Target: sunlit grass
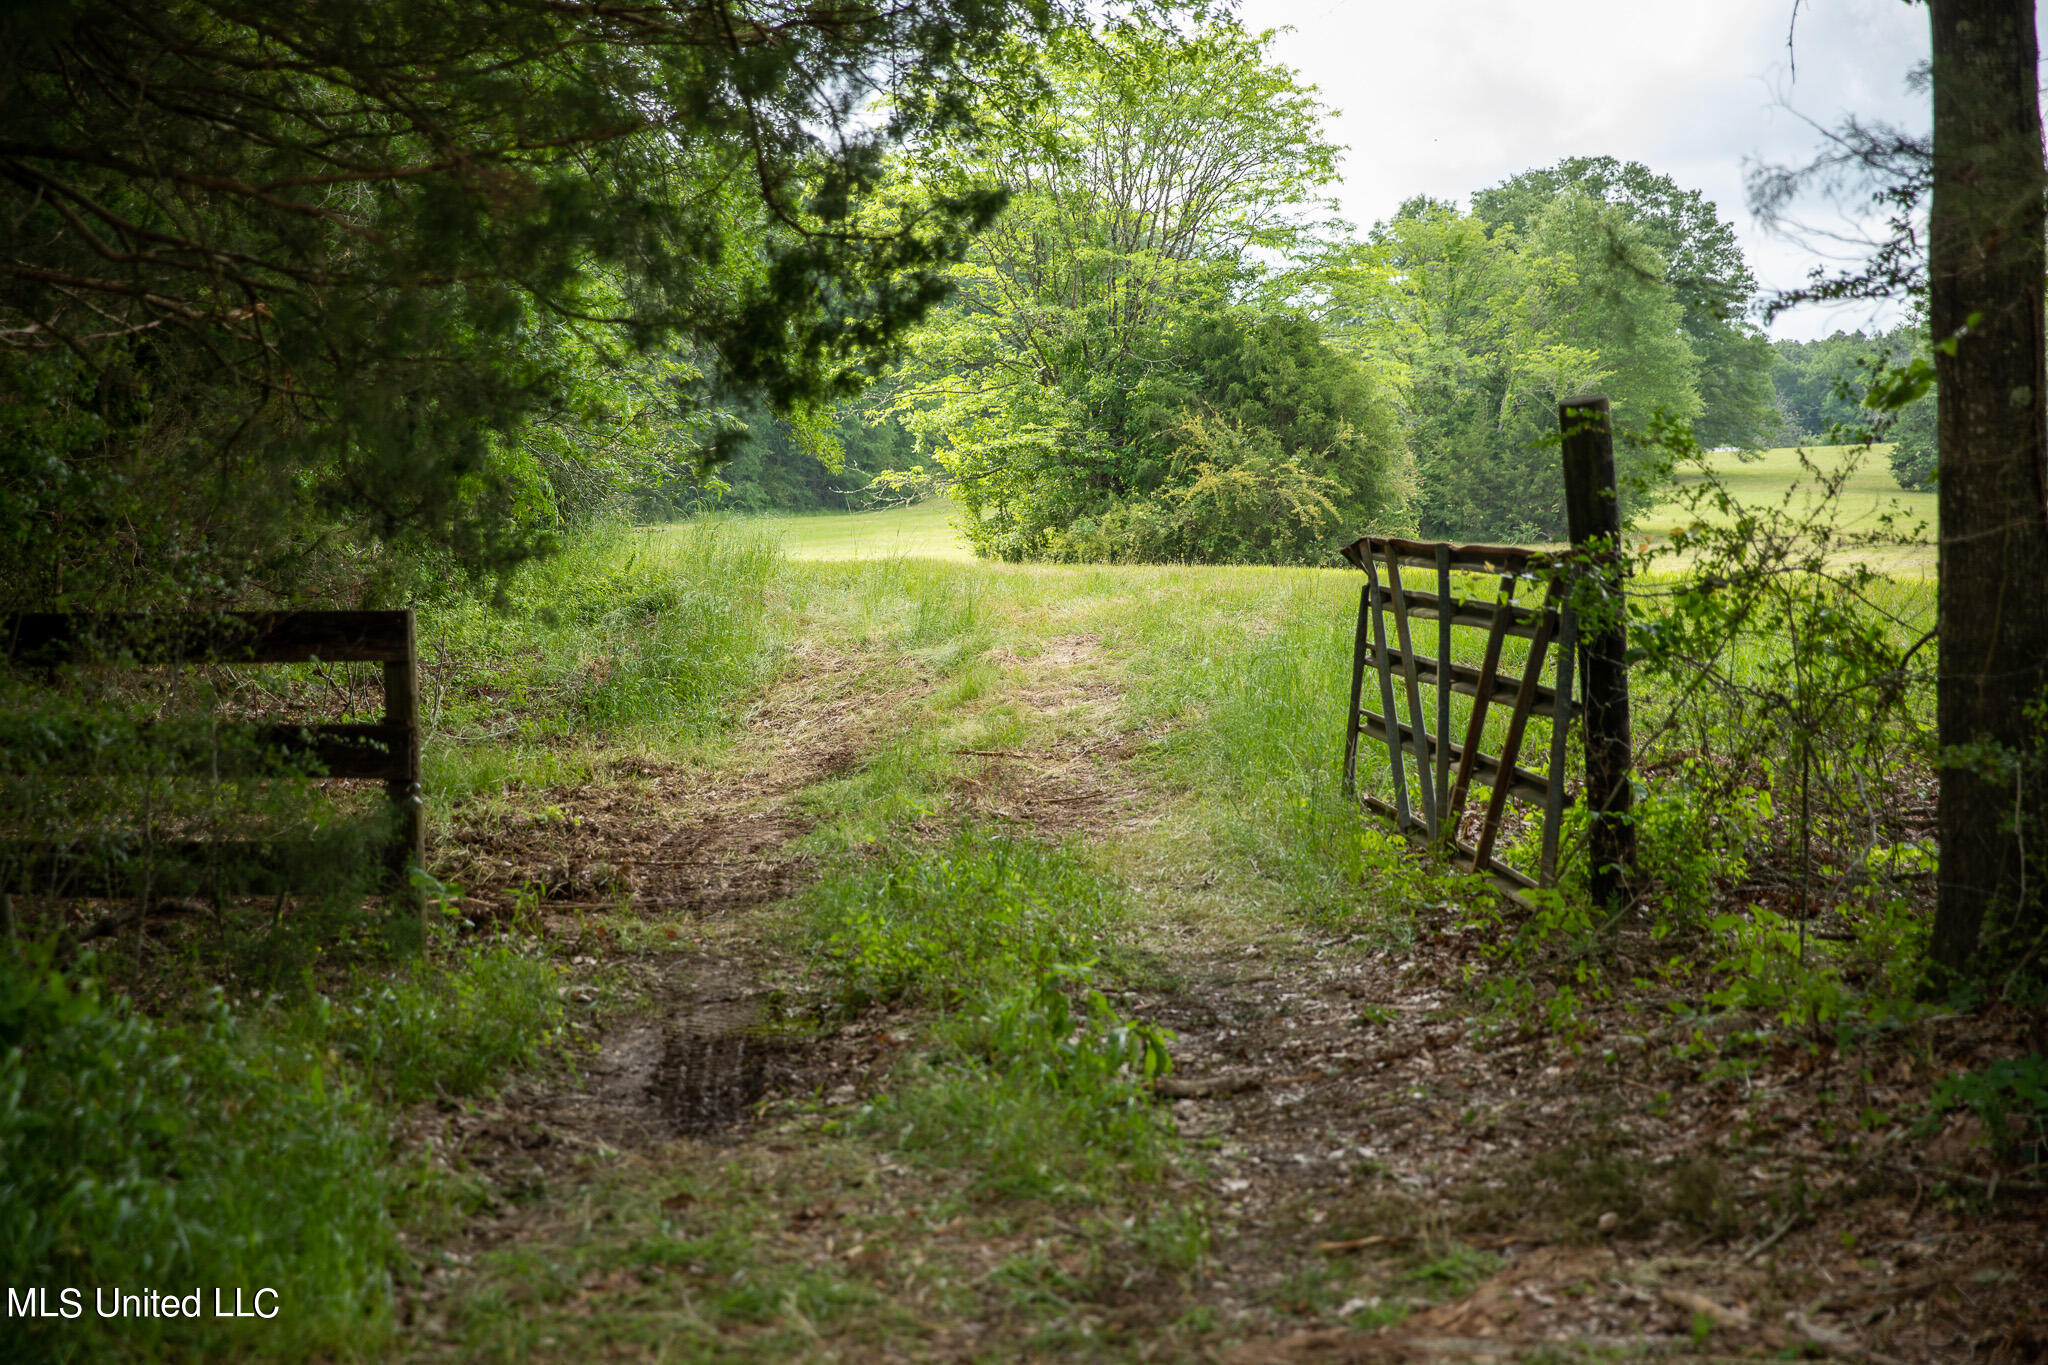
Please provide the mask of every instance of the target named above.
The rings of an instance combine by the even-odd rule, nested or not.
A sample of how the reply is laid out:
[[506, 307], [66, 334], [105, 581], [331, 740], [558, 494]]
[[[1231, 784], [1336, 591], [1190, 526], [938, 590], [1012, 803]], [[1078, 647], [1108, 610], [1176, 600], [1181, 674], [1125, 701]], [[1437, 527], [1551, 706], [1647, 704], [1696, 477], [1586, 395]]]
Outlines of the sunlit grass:
[[[1905, 491], [1894, 480], [1888, 461], [1889, 445], [1867, 447], [1813, 446], [1803, 448], [1804, 456], [1823, 471], [1834, 471], [1854, 460], [1856, 469], [1843, 482], [1834, 517], [1835, 529], [1854, 535], [1906, 539], [1912, 544], [1874, 546], [1854, 551], [1854, 557], [1886, 573], [1930, 577], [1934, 571], [1938, 496], [1933, 490]], [[1802, 448], [1778, 448], [1746, 461], [1736, 452], [1713, 453], [1710, 467], [1736, 502], [1747, 509], [1781, 508], [1798, 519], [1812, 515], [1817, 502], [1819, 479], [1801, 464]], [[1651, 508], [1635, 522], [1635, 533], [1657, 540], [1698, 519], [1725, 524], [1728, 518], [1714, 510], [1695, 514], [1679, 499]], [[1681, 486], [1700, 483], [1699, 475], [1681, 477]]]
[[[729, 518], [735, 523], [774, 539], [791, 560], [869, 560], [896, 557], [931, 558], [964, 562], [975, 558], [952, 523], [959, 509], [943, 496], [905, 507], [859, 512]], [[657, 538], [674, 533], [672, 528], [651, 528], [645, 533]]]

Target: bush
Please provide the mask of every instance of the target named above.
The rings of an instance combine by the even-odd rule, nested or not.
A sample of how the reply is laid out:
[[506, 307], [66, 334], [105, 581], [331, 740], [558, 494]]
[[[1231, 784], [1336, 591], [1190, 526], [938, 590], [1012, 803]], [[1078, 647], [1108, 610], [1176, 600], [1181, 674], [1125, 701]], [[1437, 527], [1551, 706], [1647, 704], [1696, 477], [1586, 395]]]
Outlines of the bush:
[[1314, 563], [1333, 559], [1343, 521], [1339, 503], [1344, 491], [1338, 481], [1313, 473], [1299, 457], [1285, 455], [1271, 434], [1225, 422], [1196, 419], [1185, 428], [1186, 443], [1174, 459], [1172, 480], [1151, 497], [1119, 503], [1096, 520], [1083, 519], [1049, 538], [1049, 558], [1087, 562], [1132, 563], [1189, 562], [1243, 564]]
[[964, 512], [963, 533], [980, 554], [1014, 560], [1045, 558], [1099, 562], [1336, 563], [1336, 542], [1365, 526], [1399, 526], [1412, 483], [1412, 469], [1392, 401], [1368, 370], [1334, 349], [1309, 320], [1228, 310], [1190, 318], [1164, 340], [1166, 354], [1146, 377], [1098, 403], [1036, 395], [1049, 406], [1036, 420], [947, 427], [940, 434], [953, 448], [942, 453]]

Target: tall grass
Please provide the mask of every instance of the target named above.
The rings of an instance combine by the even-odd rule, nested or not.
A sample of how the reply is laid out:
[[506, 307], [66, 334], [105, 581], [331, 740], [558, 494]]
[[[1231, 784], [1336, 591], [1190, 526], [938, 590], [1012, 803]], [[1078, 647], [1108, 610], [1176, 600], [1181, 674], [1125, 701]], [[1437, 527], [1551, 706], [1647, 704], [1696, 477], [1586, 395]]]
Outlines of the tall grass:
[[[390, 1330], [387, 1272], [396, 1245], [384, 1205], [383, 1147], [377, 1124], [342, 1073], [315, 1048], [263, 1037], [214, 1004], [187, 1025], [154, 1023], [96, 989], [89, 974], [54, 971], [46, 953], [0, 953], [0, 1281], [15, 1287], [81, 1288], [86, 1296], [82, 1317], [7, 1321], [10, 1361], [131, 1358], [259, 1352], [267, 1358], [334, 1357], [369, 1349]], [[94, 1288], [203, 1292], [205, 1315], [199, 1318], [99, 1318], [90, 1299]], [[212, 1286], [275, 1289], [279, 1313], [270, 1320], [215, 1318]]]
[[568, 542], [559, 554], [524, 567], [495, 605], [464, 596], [433, 605], [424, 614], [421, 631], [430, 719], [450, 738], [536, 738], [553, 733], [643, 728], [674, 736], [703, 735], [728, 721], [733, 701], [760, 681], [774, 660], [767, 619], [768, 594], [781, 557], [773, 538], [740, 523], [698, 522], [652, 534], [623, 527], [590, 528]]
[[[1209, 610], [1152, 614], [1142, 662], [1133, 671], [1132, 710], [1172, 726], [1162, 750], [1174, 777], [1207, 797], [1225, 844], [1260, 868], [1296, 910], [1312, 918], [1355, 920], [1366, 913], [1367, 889], [1376, 905], [1389, 910], [1422, 893], [1429, 874], [1387, 825], [1362, 813], [1341, 786], [1356, 580], [1332, 571], [1273, 571], [1233, 583], [1230, 570], [1188, 570]], [[1361, 782], [1375, 780], [1375, 756], [1366, 748]]]

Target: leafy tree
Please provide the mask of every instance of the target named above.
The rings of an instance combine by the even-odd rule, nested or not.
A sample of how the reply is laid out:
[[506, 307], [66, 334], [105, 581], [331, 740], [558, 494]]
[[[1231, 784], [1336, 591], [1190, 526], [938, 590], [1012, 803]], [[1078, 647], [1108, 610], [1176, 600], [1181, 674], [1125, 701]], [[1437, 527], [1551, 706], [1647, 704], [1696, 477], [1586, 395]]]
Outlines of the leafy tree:
[[781, 409], [826, 402], [862, 388], [866, 369], [945, 292], [940, 270], [1001, 202], [998, 190], [963, 182], [892, 214], [880, 207], [886, 150], [913, 134], [966, 138], [966, 71], [995, 46], [1054, 17], [1042, 0], [934, 0], [847, 9], [765, 0], [693, 0], [657, 7], [521, 0], [318, 0], [286, 7], [254, 0], [77, 0], [11, 10], [0, 22], [0, 198], [0, 382], [10, 403], [35, 409], [0, 450], [9, 496], [0, 575], [17, 604], [148, 594], [209, 598], [305, 586], [309, 567], [429, 555], [482, 569], [531, 552], [544, 540], [546, 461], [584, 462], [595, 444], [624, 459], [660, 382], [638, 395], [580, 384], [593, 367], [623, 375], [636, 352], [679, 347]]
[[[1266, 261], [1296, 259], [1313, 243], [1322, 190], [1334, 177], [1335, 149], [1322, 138], [1314, 94], [1266, 56], [1271, 35], [1249, 33], [1228, 19], [1209, 19], [1184, 32], [1146, 19], [1062, 32], [1040, 48], [1019, 47], [991, 80], [979, 110], [990, 137], [973, 145], [937, 138], [920, 147], [909, 168], [917, 184], [942, 190], [994, 179], [1011, 192], [1010, 205], [953, 272], [959, 299], [919, 333], [897, 381], [896, 405], [952, 475], [970, 538], [981, 552], [1013, 558], [1069, 552], [1068, 527], [1097, 528], [1116, 506], [1153, 497], [1250, 448], [1237, 441], [1206, 445], [1191, 432], [1278, 416], [1289, 426], [1264, 454], [1335, 485], [1326, 531], [1379, 517], [1398, 500], [1398, 444], [1382, 398], [1367, 377], [1321, 343], [1312, 324], [1251, 306]], [[1036, 61], [1054, 92], [1044, 104], [1021, 100], [1005, 73]]]
[[[1424, 535], [1550, 541], [1565, 536], [1562, 477], [1553, 443], [1558, 400], [1597, 387], [1606, 389], [1621, 420], [1642, 423], [1658, 408], [1688, 421], [1697, 414], [1696, 360], [1680, 327], [1681, 308], [1662, 280], [1662, 261], [1618, 210], [1579, 194], [1554, 198], [1526, 234], [1510, 226], [1489, 230], [1483, 220], [1442, 202], [1414, 200], [1374, 232], [1372, 259], [1387, 272], [1398, 323], [1390, 332], [1405, 364], [1411, 445], [1417, 462], [1416, 516]], [[1628, 447], [1617, 454], [1635, 503], [1657, 472], [1649, 455]]]
[[1732, 227], [1697, 190], [1681, 190], [1675, 182], [1638, 162], [1621, 163], [1610, 157], [1570, 157], [1552, 167], [1527, 171], [1473, 195], [1473, 212], [1491, 228], [1513, 225], [1527, 233], [1555, 199], [1572, 192], [1614, 207], [1664, 263], [1662, 279], [1682, 308], [1682, 327], [1696, 357], [1700, 412], [1694, 426], [1702, 445], [1755, 446], [1773, 440], [1777, 426], [1771, 383], [1772, 357], [1768, 341], [1746, 316], [1757, 288]]
[[1342, 532], [1370, 518], [1388, 522], [1389, 509], [1360, 507], [1356, 489], [1378, 488], [1398, 497], [1406, 480], [1388, 455], [1403, 450], [1397, 415], [1365, 370], [1326, 342], [1317, 323], [1302, 317], [1233, 310], [1193, 320], [1174, 345], [1178, 368], [1158, 385], [1149, 413], [1158, 428], [1141, 436], [1147, 448], [1161, 452], [1162, 480], [1146, 497], [1122, 499], [1096, 519], [1087, 514], [1047, 538], [1054, 557], [1105, 560], [1280, 564], [1328, 561]]
[[1919, 357], [1924, 367], [1927, 340], [1924, 322], [1908, 322], [1884, 333], [1841, 332], [1810, 342], [1783, 340], [1772, 343], [1778, 359], [1772, 375], [1784, 421], [1780, 440], [1804, 443], [1890, 442], [1889, 465], [1902, 488], [1920, 489], [1932, 486], [1935, 470], [1934, 429], [1936, 400], [1931, 388], [1893, 412], [1869, 404], [1873, 384], [1882, 394], [1891, 391], [1886, 379]]
[[914, 438], [892, 418], [869, 421], [858, 402], [843, 404], [835, 414], [803, 414], [797, 421], [775, 413], [763, 403], [726, 395], [719, 405], [725, 456], [714, 475], [703, 479], [673, 478], [635, 489], [635, 509], [642, 518], [667, 519], [712, 510], [752, 513], [855, 510], [872, 503], [866, 488], [875, 472], [906, 467], [915, 459]]
[[1892, 444], [1887, 460], [1899, 485], [1907, 490], [1924, 490], [1935, 485], [1938, 462], [1937, 439], [1937, 396], [1931, 391], [1897, 412], [1887, 434]]
[[1893, 355], [1894, 349], [1883, 337], [1839, 330], [1828, 337], [1808, 342], [1782, 340], [1772, 343], [1778, 361], [1771, 374], [1785, 422], [1782, 438], [1792, 441], [1810, 443], [1830, 440], [1832, 434], [1866, 424], [1870, 416], [1861, 404], [1873, 361]]

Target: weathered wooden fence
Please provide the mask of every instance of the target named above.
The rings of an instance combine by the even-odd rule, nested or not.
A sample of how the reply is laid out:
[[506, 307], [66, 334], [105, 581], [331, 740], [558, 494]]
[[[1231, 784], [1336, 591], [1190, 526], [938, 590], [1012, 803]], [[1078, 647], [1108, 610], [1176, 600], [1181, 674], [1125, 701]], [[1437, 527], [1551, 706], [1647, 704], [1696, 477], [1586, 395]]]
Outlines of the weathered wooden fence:
[[[282, 753], [312, 756], [331, 778], [382, 781], [394, 810], [394, 833], [386, 858], [389, 881], [403, 888], [409, 867], [423, 862], [423, 807], [415, 618], [410, 611], [295, 611], [200, 614], [24, 614], [0, 619], [0, 649], [14, 665], [35, 670], [91, 662], [149, 667], [216, 663], [381, 662], [384, 710], [382, 722], [252, 725], [243, 733], [258, 746]], [[64, 850], [42, 850], [37, 856], [11, 858], [14, 874], [2, 890], [34, 891]]]
[[[1365, 572], [1355, 634], [1344, 768], [1345, 787], [1404, 831], [1463, 857], [1471, 867], [1519, 890], [1549, 884], [1557, 879], [1570, 728], [1583, 719], [1592, 894], [1605, 905], [1624, 894], [1634, 855], [1626, 629], [1619, 555], [1620, 516], [1606, 398], [1584, 397], [1559, 404], [1570, 552], [1552, 553], [1521, 547], [1420, 542], [1368, 535], [1343, 548], [1344, 557]], [[1508, 865], [1495, 852], [1510, 799], [1541, 810], [1540, 849], [1535, 873]], [[1357, 790], [1360, 743], [1366, 737], [1385, 744], [1392, 799]], [[1531, 718], [1548, 721], [1547, 762], [1540, 773], [1520, 764]], [[1454, 629], [1485, 631], [1477, 666], [1454, 659]], [[1494, 578], [1493, 599], [1455, 595], [1453, 573]], [[1482, 748], [1487, 726], [1500, 700], [1509, 707], [1499, 753]], [[1503, 646], [1510, 637], [1529, 641], [1519, 675], [1502, 670]], [[1473, 786], [1490, 789], [1471, 839], [1463, 837]], [[1436, 623], [1435, 656], [1417, 651], [1417, 621]], [[1576, 602], [1598, 603], [1594, 628], [1581, 638]], [[1453, 695], [1470, 697], [1459, 740], [1453, 740]], [[1433, 591], [1409, 586], [1402, 569], [1433, 571]], [[1365, 690], [1368, 671], [1376, 681], [1377, 712]], [[1551, 681], [1542, 678], [1546, 660], [1553, 660]], [[1515, 599], [1536, 588], [1535, 603]]]

